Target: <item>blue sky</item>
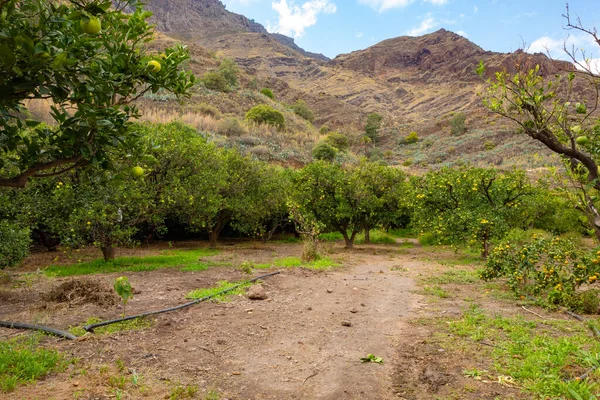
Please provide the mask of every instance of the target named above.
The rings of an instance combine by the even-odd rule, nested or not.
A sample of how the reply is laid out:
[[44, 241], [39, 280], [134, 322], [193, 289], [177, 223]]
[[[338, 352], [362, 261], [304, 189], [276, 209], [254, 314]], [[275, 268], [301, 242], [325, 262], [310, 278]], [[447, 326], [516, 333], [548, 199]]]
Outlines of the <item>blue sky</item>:
[[[554, 58], [564, 58], [562, 50], [564, 39], [570, 35], [570, 42], [580, 48], [584, 48], [595, 58], [600, 58], [600, 46], [595, 44], [585, 35], [564, 30], [565, 20], [561, 16], [565, 11], [565, 1], [549, 0], [490, 0], [486, 1], [466, 0], [222, 0], [229, 10], [242, 14], [264, 25], [268, 30], [282, 33], [295, 38], [297, 44], [309, 51], [322, 53], [332, 58], [339, 54], [365, 48], [386, 39], [404, 35], [416, 36], [444, 28], [463, 35], [486, 50], [509, 52], [521, 48], [524, 41], [530, 47], [530, 51], [545, 51], [547, 47]], [[584, 26], [600, 28], [600, 5], [598, 0], [573, 0], [569, 2], [572, 15], [579, 15]]]

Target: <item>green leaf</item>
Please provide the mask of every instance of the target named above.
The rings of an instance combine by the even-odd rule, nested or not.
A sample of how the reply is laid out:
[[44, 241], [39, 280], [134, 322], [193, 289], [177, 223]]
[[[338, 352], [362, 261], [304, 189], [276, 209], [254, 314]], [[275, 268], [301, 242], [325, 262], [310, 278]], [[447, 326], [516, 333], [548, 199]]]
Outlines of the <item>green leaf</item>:
[[13, 65], [16, 61], [16, 59], [12, 49], [5, 45], [0, 45], [0, 59], [5, 66], [9, 67]]

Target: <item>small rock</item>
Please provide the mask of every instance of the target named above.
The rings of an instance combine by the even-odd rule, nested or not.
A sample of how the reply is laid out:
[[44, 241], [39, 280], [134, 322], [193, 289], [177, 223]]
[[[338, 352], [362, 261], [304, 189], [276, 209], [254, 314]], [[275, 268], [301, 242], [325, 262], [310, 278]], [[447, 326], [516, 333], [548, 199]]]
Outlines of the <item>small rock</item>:
[[334, 292], [330, 289], [326, 289], [326, 292], [328, 293], [332, 293]]
[[235, 375], [241, 375], [241, 372], [235, 371], [234, 371], [230, 374]]
[[306, 308], [310, 311], [311, 309], [312, 311], [312, 307], [311, 307]]
[[341, 321], [341, 325], [343, 326], [350, 327], [352, 326], [352, 323], [349, 321]]
[[364, 303], [359, 304], [363, 307], [367, 306], [364, 304], [366, 303]]
[[261, 285], [255, 285], [251, 287], [250, 287], [247, 294], [247, 297], [252, 300], [264, 300], [268, 297], [266, 292], [263, 286]]
[[359, 311], [355, 308], [351, 308], [350, 311], [352, 313], [356, 313]]

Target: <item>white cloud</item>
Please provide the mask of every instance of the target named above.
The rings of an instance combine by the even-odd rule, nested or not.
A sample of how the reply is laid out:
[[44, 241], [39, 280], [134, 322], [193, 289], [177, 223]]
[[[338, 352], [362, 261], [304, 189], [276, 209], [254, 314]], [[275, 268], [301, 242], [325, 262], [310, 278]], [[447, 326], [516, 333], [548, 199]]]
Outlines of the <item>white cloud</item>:
[[431, 16], [431, 13], [427, 13], [421, 23], [418, 27], [412, 29], [407, 32], [406, 31], [406, 35], [411, 36], [419, 36], [424, 34], [428, 32], [431, 28], [435, 27], [437, 23], [435, 19]]
[[304, 2], [301, 6], [296, 5], [293, 0], [280, 0], [272, 2], [272, 7], [277, 13], [279, 18], [278, 23], [274, 26], [267, 25], [267, 29], [271, 32], [277, 32], [289, 36], [293, 36], [297, 38], [303, 36], [305, 29], [316, 24], [318, 14], [323, 13], [335, 13], [337, 9], [336, 5], [328, 0], [312, 0]]
[[[405, 7], [410, 4], [415, 2], [417, 0], [358, 0], [359, 3], [367, 5], [372, 7], [380, 12], [383, 12], [395, 8], [401, 8]], [[448, 0], [420, 0], [424, 3], [429, 3], [435, 5], [443, 5], [447, 4]]]
[[564, 39], [555, 39], [548, 36], [544, 36], [536, 40], [528, 47], [527, 52], [532, 53], [540, 52], [548, 55], [553, 58], [572, 61], [570, 57], [565, 52], [565, 48], [570, 52], [574, 52], [581, 64], [585, 65], [596, 74], [600, 74], [600, 59], [593, 57], [593, 51], [597, 54], [600, 49], [597, 44], [590, 35], [582, 34], [578, 35], [571, 35]]
[[455, 33], [463, 37], [468, 38], [468, 34], [464, 31], [462, 30], [458, 30], [460, 31], [456, 31]]
[[355, 35], [356, 38], [360, 38], [364, 36], [364, 33], [359, 31], [357, 31]]
[[479, 9], [478, 6], [474, 6], [473, 11], [474, 13], [478, 13]]

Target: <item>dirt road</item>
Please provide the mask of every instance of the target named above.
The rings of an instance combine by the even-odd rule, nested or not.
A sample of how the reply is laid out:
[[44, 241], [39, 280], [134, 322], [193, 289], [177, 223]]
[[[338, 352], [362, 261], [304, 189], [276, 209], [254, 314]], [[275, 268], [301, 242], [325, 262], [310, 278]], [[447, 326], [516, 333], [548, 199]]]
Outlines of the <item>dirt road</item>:
[[[46, 339], [53, 346], [78, 358], [79, 365], [35, 385], [21, 388], [7, 398], [41, 398], [50, 393], [58, 399], [78, 397], [93, 399], [114, 398], [115, 387], [104, 377], [106, 366], [121, 362], [127, 369], [121, 373], [143, 376], [146, 384], [143, 394], [128, 384], [123, 387], [124, 398], [163, 398], [168, 387], [174, 385], [197, 385], [201, 391], [214, 390], [224, 399], [397, 399], [392, 380], [399, 343], [408, 324], [420, 306], [421, 296], [415, 293], [415, 282], [401, 271], [418, 267], [420, 262], [408, 255], [398, 256], [396, 246], [371, 247], [351, 252], [336, 251], [336, 256], [342, 260], [344, 267], [325, 272], [300, 269], [283, 269], [281, 274], [266, 280], [263, 285], [268, 295], [268, 300], [252, 300], [241, 296], [228, 303], [204, 303], [180, 312], [160, 316], [152, 327], [142, 330], [95, 336], [87, 340], [68, 342]], [[139, 292], [128, 307], [130, 313], [182, 303], [184, 294], [195, 288], [207, 286], [221, 279], [244, 279], [236, 268], [218, 268], [189, 274], [168, 270], [127, 274]], [[42, 299], [31, 294], [28, 305], [15, 302], [12, 313], [6, 306], [0, 313], [0, 319], [29, 320], [37, 316], [38, 321], [62, 327], [82, 322], [91, 315], [107, 318], [114, 317], [115, 309], [90, 304], [78, 307], [44, 305]], [[271, 249], [238, 249], [239, 256], [245, 259], [264, 257]], [[359, 362], [367, 353], [383, 358], [383, 364]], [[114, 273], [95, 277], [108, 286], [114, 279]], [[300, 246], [288, 246], [284, 252], [279, 246], [277, 252], [297, 253]], [[0, 330], [0, 337], [14, 336], [15, 331]], [[255, 276], [265, 272], [255, 270]]]

